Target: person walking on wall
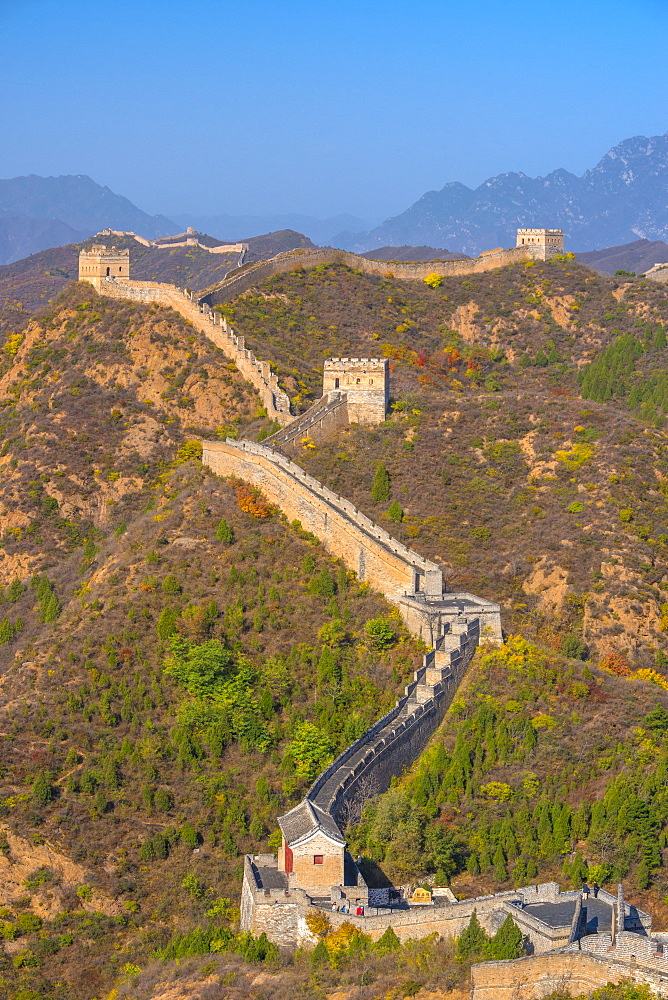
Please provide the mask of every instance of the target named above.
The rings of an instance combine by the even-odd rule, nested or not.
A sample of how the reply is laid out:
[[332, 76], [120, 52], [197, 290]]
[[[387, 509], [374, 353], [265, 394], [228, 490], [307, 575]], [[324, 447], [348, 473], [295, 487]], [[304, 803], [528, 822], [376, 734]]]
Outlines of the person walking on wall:
[[586, 881], [583, 885], [582, 890], [582, 894], [584, 899], [588, 899], [589, 895], [589, 887]]

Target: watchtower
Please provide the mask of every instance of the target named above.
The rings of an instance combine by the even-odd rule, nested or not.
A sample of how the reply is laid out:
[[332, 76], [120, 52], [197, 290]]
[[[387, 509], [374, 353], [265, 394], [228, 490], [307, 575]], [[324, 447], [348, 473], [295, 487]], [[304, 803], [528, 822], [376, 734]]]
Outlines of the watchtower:
[[526, 228], [517, 229], [517, 239], [516, 246], [524, 249], [534, 258], [540, 260], [546, 260], [553, 256], [564, 252], [564, 231], [560, 229]]
[[102, 245], [92, 245], [90, 249], [81, 251], [79, 257], [79, 281], [86, 281], [91, 283], [99, 292], [103, 279], [112, 279], [116, 281], [125, 282], [129, 280], [129, 249], [120, 250], [114, 247], [110, 249]]
[[323, 396], [335, 391], [345, 392], [348, 404], [348, 418], [351, 423], [374, 424], [384, 422], [389, 402], [389, 364], [387, 359], [349, 358], [331, 358], [324, 361], [323, 382]]

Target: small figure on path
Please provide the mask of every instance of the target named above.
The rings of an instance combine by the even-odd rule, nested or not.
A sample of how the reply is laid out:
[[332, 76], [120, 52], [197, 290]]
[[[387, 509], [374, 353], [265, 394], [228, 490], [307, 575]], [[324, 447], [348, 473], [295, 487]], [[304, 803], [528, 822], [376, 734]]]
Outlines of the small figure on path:
[[594, 881], [593, 888], [593, 894], [594, 898], [597, 898], [599, 890], [599, 885], [595, 882]]
[[582, 894], [584, 899], [588, 899], [589, 895], [589, 887], [586, 881], [583, 885], [582, 890]]

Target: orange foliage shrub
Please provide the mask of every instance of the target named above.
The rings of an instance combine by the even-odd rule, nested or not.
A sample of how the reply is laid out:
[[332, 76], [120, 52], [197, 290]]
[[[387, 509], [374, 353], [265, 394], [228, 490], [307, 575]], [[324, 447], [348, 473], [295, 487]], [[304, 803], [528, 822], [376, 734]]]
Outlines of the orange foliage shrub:
[[625, 657], [618, 653], [614, 653], [602, 658], [599, 664], [601, 668], [609, 672], [618, 676], [628, 676], [632, 673], [630, 667]]
[[257, 518], [265, 518], [271, 516], [274, 510], [260, 492], [249, 485], [244, 483], [240, 483], [235, 486], [235, 492], [238, 504], [241, 510], [250, 515]]

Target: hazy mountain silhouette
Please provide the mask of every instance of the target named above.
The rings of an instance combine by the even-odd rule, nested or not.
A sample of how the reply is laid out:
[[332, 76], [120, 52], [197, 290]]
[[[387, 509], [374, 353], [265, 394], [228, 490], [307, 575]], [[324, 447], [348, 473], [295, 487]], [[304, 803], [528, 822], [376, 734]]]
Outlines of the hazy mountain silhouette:
[[363, 233], [341, 232], [335, 239], [335, 245], [361, 252], [388, 245], [430, 245], [474, 255], [493, 247], [515, 245], [515, 228], [524, 226], [564, 228], [567, 249], [583, 251], [645, 239], [662, 240], [668, 238], [668, 138], [667, 134], [649, 138], [638, 136], [625, 140], [606, 153], [596, 166], [580, 177], [560, 168], [544, 177], [532, 178], [522, 173], [505, 173], [488, 179], [475, 190], [457, 182], [447, 184], [439, 191], [429, 191], [404, 212]]

